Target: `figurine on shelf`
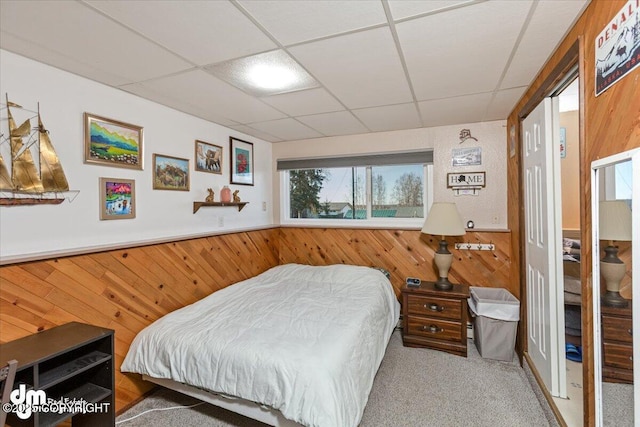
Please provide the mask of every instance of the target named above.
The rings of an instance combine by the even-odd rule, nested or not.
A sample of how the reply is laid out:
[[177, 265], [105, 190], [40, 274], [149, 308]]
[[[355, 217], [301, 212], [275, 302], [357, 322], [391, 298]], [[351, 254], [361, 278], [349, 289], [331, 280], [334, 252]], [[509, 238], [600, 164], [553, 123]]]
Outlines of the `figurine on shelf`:
[[214, 191], [210, 188], [207, 189], [207, 190], [209, 194], [208, 195], [205, 200], [205, 202], [210, 203], [210, 202], [214, 202]]
[[235, 190], [233, 193], [233, 202], [236, 203], [240, 203], [241, 201], [240, 197], [238, 196], [239, 190]]

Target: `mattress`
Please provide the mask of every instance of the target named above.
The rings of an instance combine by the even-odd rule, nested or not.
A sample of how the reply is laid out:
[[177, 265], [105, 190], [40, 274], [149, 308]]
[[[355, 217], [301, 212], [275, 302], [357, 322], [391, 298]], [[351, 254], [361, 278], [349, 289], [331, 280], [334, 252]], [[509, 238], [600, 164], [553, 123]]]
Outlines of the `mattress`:
[[389, 280], [378, 270], [366, 267], [340, 265], [316, 267], [292, 264], [275, 267], [260, 275], [223, 289], [193, 304], [166, 315], [143, 330], [135, 337], [120, 370], [172, 380], [219, 393], [240, 397], [278, 410], [287, 418], [304, 425], [322, 427], [357, 426], [362, 416], [375, 375], [383, 357], [389, 339], [398, 320], [400, 307]]

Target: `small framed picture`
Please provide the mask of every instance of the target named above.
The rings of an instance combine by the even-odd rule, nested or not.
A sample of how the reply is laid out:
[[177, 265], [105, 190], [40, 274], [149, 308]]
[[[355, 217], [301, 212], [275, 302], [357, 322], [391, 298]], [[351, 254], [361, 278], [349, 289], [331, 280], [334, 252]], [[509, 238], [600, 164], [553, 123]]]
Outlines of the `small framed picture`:
[[230, 137], [231, 161], [231, 171], [230, 184], [250, 185], [254, 186], [254, 168], [253, 145], [252, 143], [232, 137]]
[[195, 171], [222, 174], [222, 158], [223, 148], [220, 146], [208, 143], [200, 140], [195, 140]]
[[85, 130], [84, 145], [84, 163], [143, 170], [143, 128], [138, 126], [90, 114], [84, 113]]
[[135, 218], [135, 181], [130, 179], [110, 178], [100, 178], [100, 220], [128, 219]]
[[189, 191], [190, 186], [189, 167], [189, 160], [175, 157], [158, 154], [153, 154], [153, 189], [164, 190]]

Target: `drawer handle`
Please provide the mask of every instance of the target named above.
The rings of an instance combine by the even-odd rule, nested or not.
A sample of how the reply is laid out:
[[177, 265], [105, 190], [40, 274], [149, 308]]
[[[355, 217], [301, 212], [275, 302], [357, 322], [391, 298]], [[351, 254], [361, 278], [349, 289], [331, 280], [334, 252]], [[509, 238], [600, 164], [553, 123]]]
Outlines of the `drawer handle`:
[[632, 329], [628, 329], [628, 331], [627, 331], [630, 336], [633, 336], [632, 331]]
[[439, 306], [436, 304], [428, 304], [430, 305], [425, 304], [423, 308], [428, 309], [432, 311], [442, 312], [444, 310], [444, 306]]
[[632, 361], [633, 361], [633, 356], [629, 356], [629, 360]]
[[431, 333], [438, 333], [442, 331], [444, 329], [440, 328], [439, 329], [436, 325], [432, 325], [428, 326], [425, 325], [424, 324], [422, 329], [427, 331]]

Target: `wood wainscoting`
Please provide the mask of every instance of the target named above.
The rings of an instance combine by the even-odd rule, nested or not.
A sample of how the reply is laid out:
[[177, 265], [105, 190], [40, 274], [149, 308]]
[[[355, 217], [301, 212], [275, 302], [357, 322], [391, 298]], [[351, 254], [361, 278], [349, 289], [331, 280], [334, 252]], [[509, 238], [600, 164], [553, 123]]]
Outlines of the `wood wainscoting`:
[[[281, 264], [290, 263], [298, 263], [316, 265], [326, 265], [338, 263], [381, 267], [387, 269], [391, 274], [391, 281], [398, 296], [407, 276], [433, 281], [437, 279], [437, 269], [433, 262], [433, 256], [438, 247], [438, 238], [425, 235], [418, 230], [319, 228], [281, 228], [279, 257]], [[511, 236], [509, 231], [468, 231], [464, 237], [448, 237], [449, 249], [455, 257], [449, 274], [450, 281], [475, 286], [506, 288], [519, 299], [520, 288], [510, 281], [511, 265], [510, 244]], [[494, 243], [495, 251], [456, 250], [453, 245], [457, 243]]]
[[[192, 303], [231, 284], [256, 275], [278, 264], [293, 263], [324, 265], [339, 263], [383, 267], [391, 272], [391, 280], [398, 295], [406, 277], [411, 276], [433, 281], [436, 277], [433, 255], [437, 248], [437, 239], [422, 234], [417, 230], [275, 228], [263, 230], [244, 232], [110, 251], [0, 266], [0, 342], [6, 342], [73, 321], [87, 323], [115, 330], [116, 408], [118, 412], [135, 402], [154, 386], [139, 379], [138, 375], [121, 374], [119, 368], [136, 334], [145, 327], [165, 314]], [[473, 231], [462, 238], [450, 239], [450, 249], [455, 257], [450, 274], [451, 281], [477, 286], [504, 287], [518, 297], [518, 289], [510, 284], [510, 232]], [[494, 243], [496, 251], [469, 251], [452, 248], [455, 242]]]
[[231, 284], [256, 275], [278, 264], [278, 233], [278, 228], [222, 235], [140, 247], [9, 265], [0, 267], [0, 342], [6, 342], [73, 321], [87, 323], [115, 330], [116, 412], [137, 400], [155, 385], [140, 380], [138, 375], [127, 375], [120, 373], [119, 368], [136, 334], [145, 327], [165, 314], [192, 303]]

